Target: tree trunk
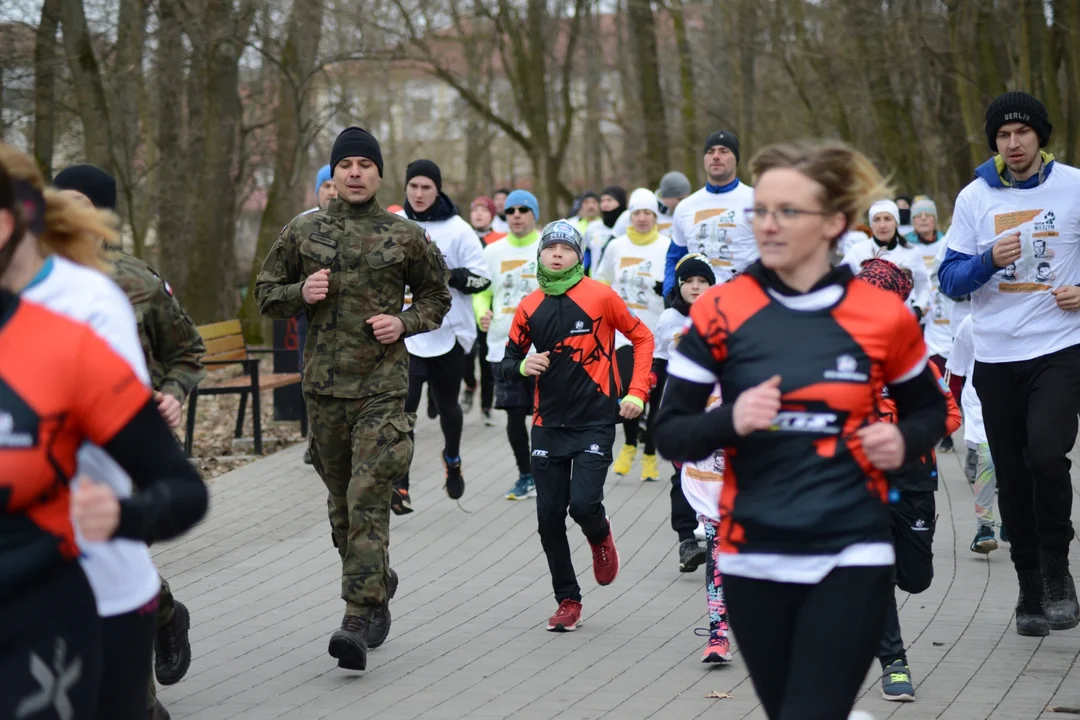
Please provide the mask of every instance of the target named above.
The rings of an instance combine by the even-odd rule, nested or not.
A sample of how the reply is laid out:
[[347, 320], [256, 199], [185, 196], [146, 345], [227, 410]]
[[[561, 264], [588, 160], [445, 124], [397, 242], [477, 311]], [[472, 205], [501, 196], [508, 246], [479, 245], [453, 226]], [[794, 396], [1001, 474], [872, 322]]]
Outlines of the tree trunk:
[[600, 125], [603, 110], [600, 106], [599, 92], [600, 88], [599, 79], [602, 73], [600, 51], [602, 40], [596, 14], [591, 9], [587, 21], [588, 34], [591, 39], [585, 43], [586, 76], [595, 80], [585, 84], [585, 101], [584, 152], [585, 160], [584, 177], [587, 188], [598, 193], [604, 182], [602, 145], [603, 141]]
[[239, 61], [250, 26], [252, 10], [242, 5], [237, 16], [233, 14], [231, 0], [208, 0], [204, 22], [209, 36], [209, 53], [204, 57], [206, 82], [205, 105], [204, 145], [196, 195], [195, 236], [192, 248], [192, 270], [189, 282], [190, 291], [185, 301], [195, 322], [204, 323], [234, 317], [239, 307], [235, 273], [236, 183], [234, 168], [237, 163], [237, 149], [242, 110], [239, 94]]
[[699, 150], [701, 140], [697, 124], [696, 107], [695, 99], [696, 95], [692, 53], [687, 31], [683, 0], [671, 0], [670, 6], [679, 60], [681, 130], [682, 142], [681, 162], [684, 174], [690, 179], [692, 186], [696, 186], [699, 172], [702, 166]]
[[643, 164], [645, 171], [645, 181], [649, 187], [656, 187], [661, 177], [668, 168], [667, 124], [663, 97], [660, 84], [656, 26], [650, 0], [627, 0], [628, 17], [632, 46], [632, 54], [635, 62], [640, 90], [641, 108], [640, 120], [643, 124], [645, 142]]
[[1074, 166], [1080, 162], [1080, 4], [1075, 0], [1054, 0], [1053, 9], [1055, 24], [1061, 31], [1061, 42], [1064, 58], [1066, 85], [1065, 113], [1062, 119], [1065, 151], [1063, 161]]
[[754, 118], [754, 109], [758, 92], [755, 85], [755, 71], [758, 52], [757, 43], [757, 0], [741, 0], [739, 7], [739, 23], [738, 30], [742, 40], [739, 44], [740, 64], [738, 76], [738, 94], [740, 105], [738, 138], [740, 145], [740, 157], [744, 159], [740, 164], [744, 179], [749, 177], [749, 165], [755, 148], [753, 140]]
[[87, 161], [97, 165], [110, 172], [115, 171], [112, 153], [112, 134], [106, 97], [98, 63], [95, 57], [92, 40], [87, 24], [83, 0], [63, 0], [59, 5], [59, 17], [61, 23], [64, 46], [72, 76], [76, 99], [83, 130], [85, 154]]
[[117, 48], [115, 65], [110, 75], [115, 87], [115, 136], [118, 142], [114, 152], [119, 199], [118, 212], [124, 217], [132, 235], [135, 255], [141, 258], [144, 253], [145, 238], [142, 232], [142, 224], [137, 221], [138, 202], [136, 189], [142, 177], [144, 164], [138, 158], [140, 135], [139, 99], [143, 83], [142, 68], [146, 16], [144, 0], [120, 0], [118, 23]]
[[970, 62], [971, 52], [963, 34], [965, 0], [947, 0], [947, 13], [950, 41], [950, 52], [963, 121], [964, 132], [967, 142], [971, 167], [975, 167], [985, 160], [986, 154], [985, 145], [980, 136], [980, 128], [983, 122], [982, 113], [979, 107], [978, 89], [973, 85], [974, 75], [974, 68]]
[[253, 289], [263, 261], [282, 228], [293, 216], [303, 197], [297, 190], [302, 186], [301, 177], [305, 168], [305, 152], [312, 138], [311, 117], [311, 80], [314, 75], [321, 32], [324, 5], [322, 0], [294, 3], [290, 13], [287, 35], [277, 77], [276, 149], [273, 179], [261, 221], [248, 287], [241, 313], [247, 341], [259, 344], [263, 343], [261, 315], [258, 310]]
[[189, 206], [187, 199], [192, 190], [186, 171], [190, 161], [182, 135], [182, 115], [185, 59], [181, 23], [176, 14], [178, 0], [161, 0], [158, 5], [157, 44], [155, 59], [157, 78], [157, 148], [159, 163], [156, 173], [156, 238], [159, 251], [158, 270], [164, 274], [183, 300], [189, 298], [188, 283], [192, 215], [188, 212]]

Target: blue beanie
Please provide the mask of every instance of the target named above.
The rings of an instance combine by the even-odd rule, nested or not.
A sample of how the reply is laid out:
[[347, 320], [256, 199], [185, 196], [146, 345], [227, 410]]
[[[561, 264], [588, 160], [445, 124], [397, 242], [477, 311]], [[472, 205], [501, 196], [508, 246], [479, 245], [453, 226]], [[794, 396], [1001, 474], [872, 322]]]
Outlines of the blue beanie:
[[539, 221], [540, 215], [539, 208], [539, 204], [536, 198], [532, 193], [525, 190], [515, 189], [507, 197], [505, 203], [505, 208], [524, 206], [530, 208], [534, 215], [534, 220]]
[[315, 192], [317, 194], [323, 183], [331, 179], [332, 177], [332, 173], [330, 165], [325, 165], [317, 172], [315, 183]]

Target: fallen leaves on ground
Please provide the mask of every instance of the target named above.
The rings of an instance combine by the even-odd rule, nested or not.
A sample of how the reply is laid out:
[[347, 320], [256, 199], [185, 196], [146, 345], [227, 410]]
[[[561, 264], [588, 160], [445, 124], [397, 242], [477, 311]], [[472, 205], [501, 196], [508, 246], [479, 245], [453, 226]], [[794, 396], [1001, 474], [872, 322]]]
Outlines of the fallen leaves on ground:
[[712, 691], [705, 695], [705, 698], [710, 699], [731, 699], [735, 696], [729, 693], [720, 692], [716, 691]]
[[[221, 395], [200, 395], [197, 403], [196, 420], [191, 459], [205, 480], [210, 480], [302, 440], [298, 421], [273, 421], [273, 391], [268, 390], [260, 393], [261, 405], [263, 456], [255, 456], [253, 446], [253, 424], [250, 397], [247, 404], [241, 440], [234, 448], [233, 437], [241, 396], [237, 394]], [[186, 428], [188, 405], [184, 405], [184, 415], [176, 434], [183, 443]], [[269, 362], [260, 362], [260, 370], [269, 372]]]

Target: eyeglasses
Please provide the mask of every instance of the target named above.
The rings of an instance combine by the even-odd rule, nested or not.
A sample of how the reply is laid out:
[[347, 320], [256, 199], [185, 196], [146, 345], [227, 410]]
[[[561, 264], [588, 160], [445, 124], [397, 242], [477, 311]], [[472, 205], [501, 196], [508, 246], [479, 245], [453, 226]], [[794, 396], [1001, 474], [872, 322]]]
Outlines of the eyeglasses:
[[781, 227], [787, 227], [794, 223], [802, 216], [813, 216], [826, 217], [834, 214], [833, 212], [817, 211], [786, 207], [770, 210], [763, 207], [754, 207], [744, 209], [745, 216], [749, 222], [764, 222], [765, 218], [771, 215], [775, 223]]
[[506, 208], [505, 212], [507, 216], [518, 214], [525, 214], [531, 212], [531, 208], [523, 206], [516, 207]]

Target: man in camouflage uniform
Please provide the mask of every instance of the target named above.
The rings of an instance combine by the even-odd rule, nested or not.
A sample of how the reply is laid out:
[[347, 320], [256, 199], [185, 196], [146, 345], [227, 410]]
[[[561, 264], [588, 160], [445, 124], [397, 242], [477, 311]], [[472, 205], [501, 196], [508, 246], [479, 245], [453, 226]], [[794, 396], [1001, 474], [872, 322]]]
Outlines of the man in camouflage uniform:
[[[334, 143], [330, 164], [338, 194], [326, 209], [297, 216], [286, 226], [264, 262], [254, 290], [262, 314], [284, 320], [304, 311], [309, 319], [309, 335], [305, 346], [303, 386], [312, 435], [312, 463], [329, 491], [328, 506], [333, 542], [342, 560], [342, 597], [346, 603], [344, 619], [329, 641], [329, 653], [345, 669], [365, 670], [368, 648], [382, 643], [389, 629], [388, 603], [396, 585], [387, 554], [392, 483], [409, 469], [414, 446], [409, 435], [416, 417], [403, 411], [408, 385], [408, 356], [403, 337], [437, 329], [450, 307], [449, 272], [439, 250], [420, 227], [383, 209], [375, 198], [384, 172], [381, 151], [373, 135], [355, 126], [342, 131]], [[402, 312], [406, 286], [411, 289], [412, 305]]]
[[[201, 360], [205, 352], [204, 341], [167, 284], [147, 263], [124, 252], [118, 247], [105, 246], [112, 278], [127, 296], [135, 312], [140, 340], [159, 410], [169, 426], [174, 429], [180, 425], [182, 405], [190, 393], [207, 374]], [[158, 632], [155, 647], [155, 673], [159, 682], [168, 686], [179, 681], [188, 669], [191, 657], [188, 629], [190, 617], [185, 604], [174, 600], [167, 582], [163, 577], [158, 609]], [[115, 180], [103, 170], [93, 165], [83, 164], [69, 167], [58, 174], [52, 183], [77, 201], [115, 212]], [[149, 684], [150, 719], [168, 718], [168, 714], [157, 700], [154, 680], [151, 676]]]

